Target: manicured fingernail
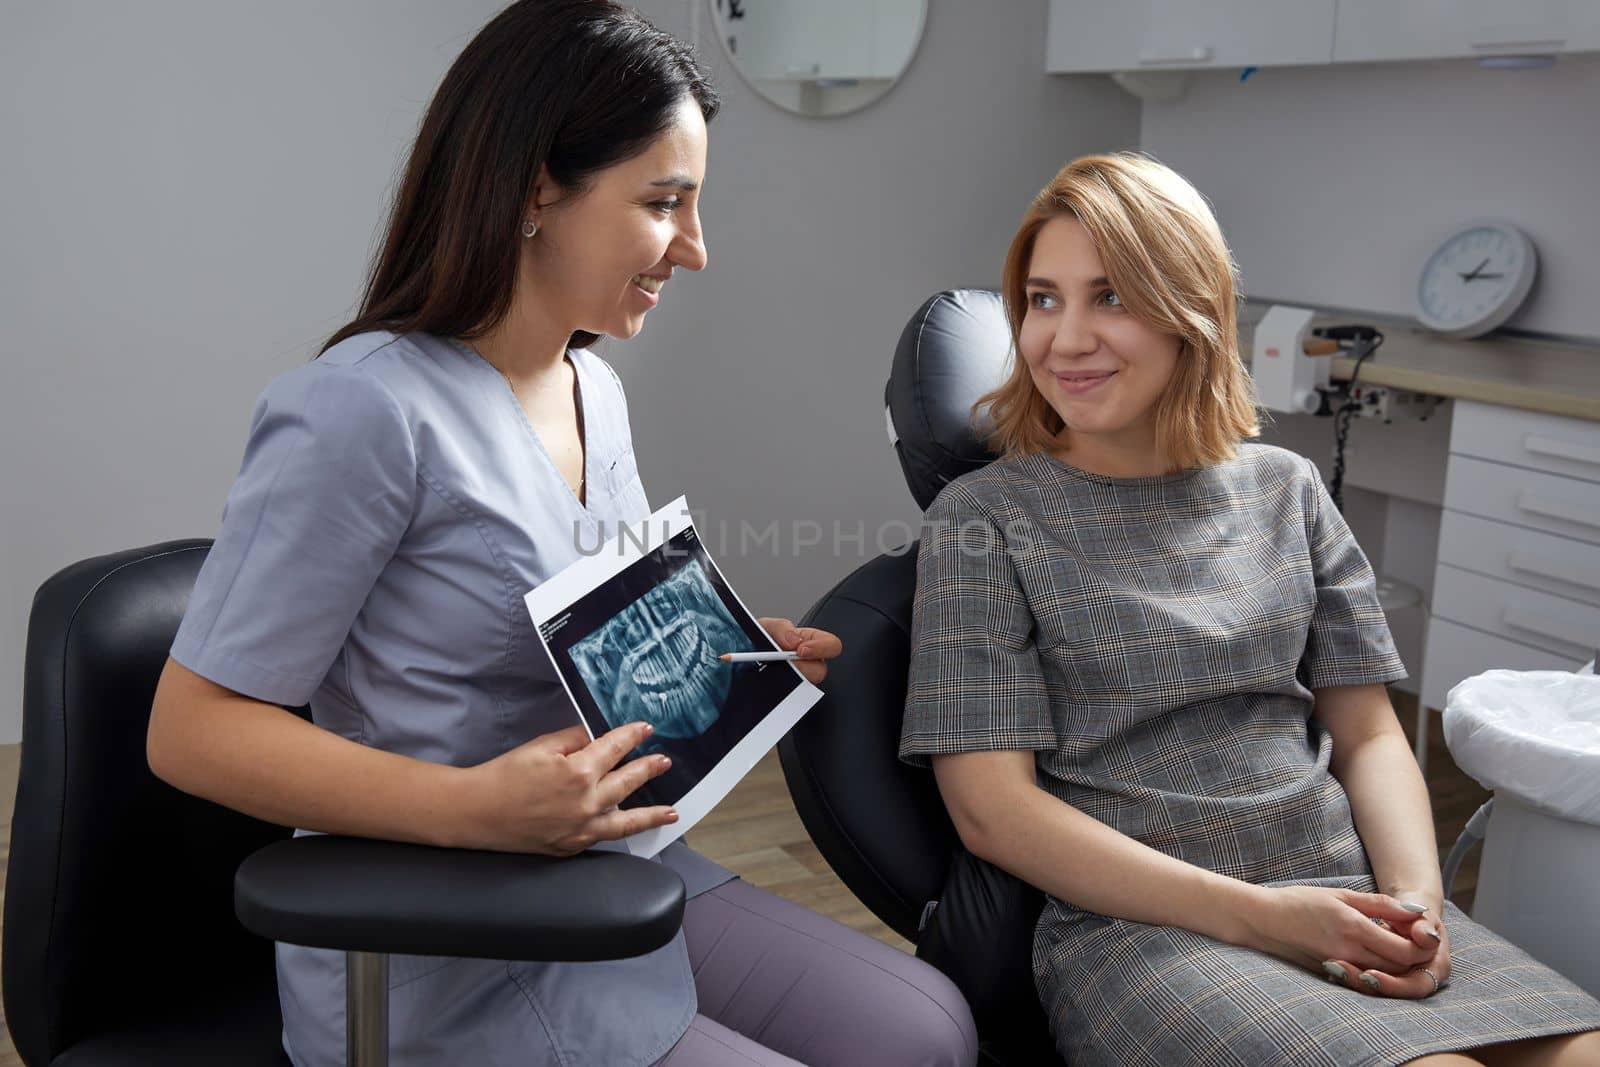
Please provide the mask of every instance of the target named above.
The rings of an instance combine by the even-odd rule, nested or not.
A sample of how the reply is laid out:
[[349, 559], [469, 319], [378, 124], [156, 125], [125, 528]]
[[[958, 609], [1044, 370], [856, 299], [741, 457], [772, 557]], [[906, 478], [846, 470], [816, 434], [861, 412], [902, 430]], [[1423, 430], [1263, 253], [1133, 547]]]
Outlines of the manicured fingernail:
[[1380, 990], [1379, 982], [1376, 976], [1369, 972], [1359, 975], [1360, 979], [1370, 988], [1375, 991]]
[[1435, 929], [1430, 929], [1425, 932], [1437, 942], [1441, 942], [1442, 940], [1440, 933]]
[[1404, 909], [1415, 914], [1421, 914], [1427, 912], [1429, 909], [1427, 905], [1410, 902], [1403, 902], [1399, 905]]
[[679, 815], [674, 809], [668, 812], [666, 817], [668, 822], [674, 822], [678, 821]]
[[653, 732], [653, 726], [647, 722], [643, 724], [643, 733], [647, 736]]
[[671, 766], [671, 761], [669, 757], [663, 755], [659, 757], [659, 764], [664, 769]]
[[1330, 981], [1343, 981], [1347, 979], [1347, 974], [1344, 968], [1338, 963], [1331, 960], [1322, 962], [1324, 969]]

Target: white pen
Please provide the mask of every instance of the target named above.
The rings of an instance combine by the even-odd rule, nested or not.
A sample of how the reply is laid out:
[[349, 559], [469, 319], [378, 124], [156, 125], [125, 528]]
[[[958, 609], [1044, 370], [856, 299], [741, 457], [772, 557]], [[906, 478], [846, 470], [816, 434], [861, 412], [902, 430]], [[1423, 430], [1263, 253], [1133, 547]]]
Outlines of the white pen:
[[761, 652], [743, 652], [722, 654], [719, 659], [725, 662], [740, 663], [796, 660], [800, 658], [798, 652], [792, 651], [765, 651]]

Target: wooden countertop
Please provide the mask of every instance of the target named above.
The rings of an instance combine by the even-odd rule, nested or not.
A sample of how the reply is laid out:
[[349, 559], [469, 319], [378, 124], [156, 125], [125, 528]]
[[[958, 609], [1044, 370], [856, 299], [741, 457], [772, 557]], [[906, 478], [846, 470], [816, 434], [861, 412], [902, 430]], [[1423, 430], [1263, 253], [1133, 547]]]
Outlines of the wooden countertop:
[[[1364, 314], [1336, 315], [1318, 314], [1312, 324], [1318, 326], [1346, 323], [1370, 323], [1385, 333], [1384, 343], [1362, 368], [1362, 383], [1590, 420], [1600, 421], [1600, 347], [1494, 335], [1467, 341], [1442, 340], [1416, 325]], [[1240, 314], [1239, 341], [1243, 357], [1248, 364], [1253, 348], [1253, 326], [1270, 304], [1249, 302]], [[1348, 380], [1354, 367], [1353, 359], [1336, 357], [1330, 370], [1333, 380]]]

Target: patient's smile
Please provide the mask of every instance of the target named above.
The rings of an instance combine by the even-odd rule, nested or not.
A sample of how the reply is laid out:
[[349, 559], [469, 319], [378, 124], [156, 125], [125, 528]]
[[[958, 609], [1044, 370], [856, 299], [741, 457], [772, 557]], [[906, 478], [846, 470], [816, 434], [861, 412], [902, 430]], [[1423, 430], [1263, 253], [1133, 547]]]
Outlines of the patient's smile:
[[1099, 371], [1097, 372], [1071, 372], [1057, 373], [1055, 376], [1062, 389], [1072, 395], [1083, 395], [1110, 381], [1117, 372], [1113, 371]]

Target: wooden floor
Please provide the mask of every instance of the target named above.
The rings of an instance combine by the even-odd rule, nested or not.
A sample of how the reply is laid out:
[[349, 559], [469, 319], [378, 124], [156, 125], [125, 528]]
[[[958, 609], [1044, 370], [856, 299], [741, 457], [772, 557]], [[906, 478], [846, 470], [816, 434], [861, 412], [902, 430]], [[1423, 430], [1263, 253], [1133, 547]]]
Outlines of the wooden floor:
[[[790, 801], [775, 752], [767, 757], [686, 839], [698, 850], [740, 874], [744, 879], [909, 952], [912, 947], [871, 915], [836, 878], [806, 834]], [[1439, 717], [1435, 714], [1430, 739], [1427, 779], [1434, 812], [1441, 862], [1467, 821], [1489, 794], [1456, 768], [1442, 742]], [[11, 811], [15, 796], [20, 745], [0, 746], [0, 807], [5, 813], [0, 861], [9, 857]], [[1469, 913], [1477, 880], [1478, 850], [1473, 850], [1458, 875], [1452, 900]], [[1404, 694], [1394, 693], [1396, 709], [1409, 737], [1415, 714], [1415, 701]], [[5, 1030], [0, 1027], [0, 1067], [22, 1067]], [[0, 868], [0, 898], [3, 894], [4, 871]]]

